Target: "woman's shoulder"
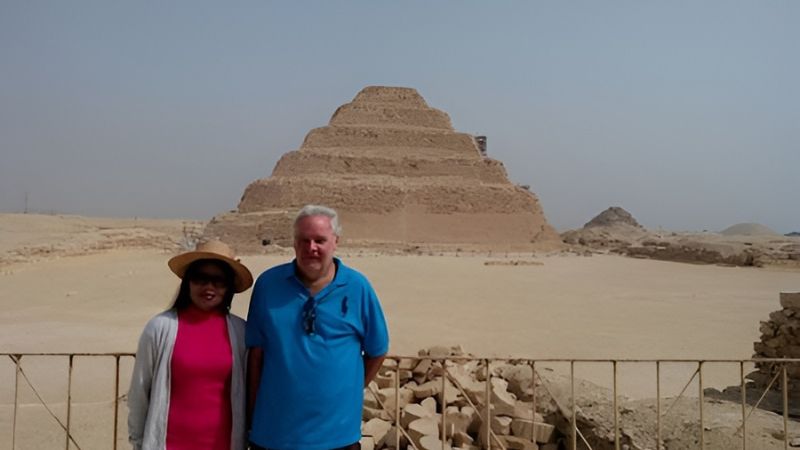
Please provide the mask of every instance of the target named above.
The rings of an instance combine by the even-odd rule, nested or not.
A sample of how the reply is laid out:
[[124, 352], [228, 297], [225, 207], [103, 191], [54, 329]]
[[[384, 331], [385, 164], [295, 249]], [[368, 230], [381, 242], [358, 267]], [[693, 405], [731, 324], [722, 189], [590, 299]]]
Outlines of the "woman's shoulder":
[[177, 321], [177, 314], [174, 309], [170, 309], [162, 312], [153, 317], [149, 320], [145, 326], [144, 331], [156, 331], [163, 330], [170, 327], [175, 325]]
[[240, 327], [244, 327], [246, 323], [245, 319], [242, 318], [232, 313], [228, 313], [228, 318], [229, 322], [235, 326]]

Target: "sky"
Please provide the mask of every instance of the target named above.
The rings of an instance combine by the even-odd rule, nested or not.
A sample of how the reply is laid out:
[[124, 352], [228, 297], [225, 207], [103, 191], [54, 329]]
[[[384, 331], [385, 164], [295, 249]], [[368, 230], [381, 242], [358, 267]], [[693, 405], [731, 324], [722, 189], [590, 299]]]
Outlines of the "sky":
[[796, 1], [495, 1], [313, 1], [283, 2], [259, 1], [40, 1], [6, 0], [0, 2], [0, 212], [34, 211], [103, 216], [207, 219], [236, 207], [247, 184], [269, 176], [281, 154], [298, 149], [309, 130], [326, 125], [335, 110], [369, 85], [415, 87], [430, 106], [448, 112], [456, 131], [487, 136], [489, 155], [503, 162], [512, 182], [531, 186], [551, 224], [560, 230], [579, 227], [609, 206], [622, 206], [646, 227], [673, 230], [720, 230], [740, 222], [758, 222], [782, 233], [800, 230], [800, 4]]

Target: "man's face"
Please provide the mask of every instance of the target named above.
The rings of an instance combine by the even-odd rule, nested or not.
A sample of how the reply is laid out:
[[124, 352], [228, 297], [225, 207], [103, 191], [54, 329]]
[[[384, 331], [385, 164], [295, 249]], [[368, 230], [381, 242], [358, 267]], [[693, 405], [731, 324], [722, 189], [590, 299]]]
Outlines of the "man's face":
[[338, 237], [334, 234], [329, 217], [321, 215], [303, 217], [295, 226], [294, 246], [298, 269], [308, 281], [314, 281], [327, 275], [332, 268], [334, 253], [337, 247]]

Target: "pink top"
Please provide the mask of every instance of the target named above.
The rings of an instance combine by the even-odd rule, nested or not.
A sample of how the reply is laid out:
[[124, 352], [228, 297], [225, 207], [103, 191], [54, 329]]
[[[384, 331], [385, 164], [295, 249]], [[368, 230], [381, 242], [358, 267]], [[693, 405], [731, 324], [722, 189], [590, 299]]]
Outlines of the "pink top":
[[196, 450], [201, 449], [230, 450], [232, 427], [231, 395], [232, 353], [227, 328], [226, 315], [217, 311], [205, 312], [192, 305], [178, 312], [178, 330], [171, 362], [171, 389], [167, 429], [166, 446], [167, 450]]

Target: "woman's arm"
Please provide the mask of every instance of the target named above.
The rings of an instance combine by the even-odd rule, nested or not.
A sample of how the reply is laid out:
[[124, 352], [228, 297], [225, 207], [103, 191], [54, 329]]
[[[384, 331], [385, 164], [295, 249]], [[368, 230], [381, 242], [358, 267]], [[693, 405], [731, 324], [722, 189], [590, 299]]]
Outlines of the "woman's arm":
[[135, 450], [141, 449], [146, 421], [150, 400], [150, 393], [157, 356], [155, 339], [153, 327], [148, 323], [139, 340], [128, 396], [128, 424], [129, 440]]

